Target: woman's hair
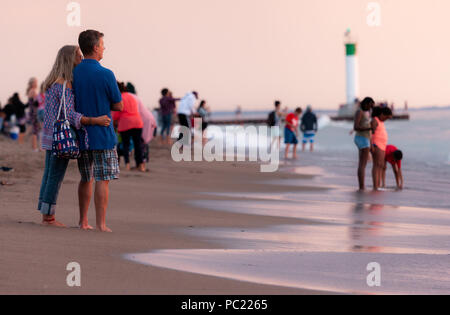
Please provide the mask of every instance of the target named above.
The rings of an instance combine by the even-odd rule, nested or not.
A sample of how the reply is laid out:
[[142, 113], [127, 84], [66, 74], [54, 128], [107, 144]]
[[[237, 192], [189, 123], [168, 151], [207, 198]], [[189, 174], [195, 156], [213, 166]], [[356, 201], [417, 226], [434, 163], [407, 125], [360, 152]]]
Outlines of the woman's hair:
[[70, 45], [66, 45], [60, 49], [58, 53], [54, 64], [52, 69], [50, 73], [44, 82], [43, 90], [46, 91], [56, 82], [58, 78], [62, 78], [67, 81], [71, 82], [73, 79], [73, 71], [75, 63], [76, 55], [78, 48], [77, 46]]
[[369, 111], [375, 104], [374, 100], [370, 97], [366, 97], [361, 103], [360, 106], [363, 111]]
[[372, 118], [378, 117], [382, 114], [381, 113], [382, 108], [378, 106], [374, 106], [376, 107], [373, 107], [372, 112]]
[[37, 78], [33, 77], [29, 79], [26, 91], [26, 95], [28, 95], [30, 91], [33, 87], [33, 83], [36, 82], [37, 84]]
[[117, 81], [118, 87], [121, 93], [124, 93], [128, 91], [126, 86], [124, 82], [121, 82]]
[[169, 92], [170, 91], [166, 88], [164, 88], [164, 90], [163, 88], [161, 92], [162, 96], [166, 96]]
[[205, 107], [204, 106], [206, 103], [205, 99], [204, 101], [203, 99], [200, 103], [199, 108]]
[[129, 81], [126, 85], [127, 90], [129, 93], [137, 95], [136, 89], [134, 85], [130, 82]]
[[384, 116], [388, 116], [389, 117], [393, 115], [392, 111], [390, 108], [386, 107], [377, 106], [373, 108], [372, 113], [372, 118], [379, 117], [383, 114]]
[[385, 115], [383, 116], [387, 116], [389, 117], [393, 115], [393, 114], [392, 110], [388, 107], [382, 107], [381, 110], [381, 114]]

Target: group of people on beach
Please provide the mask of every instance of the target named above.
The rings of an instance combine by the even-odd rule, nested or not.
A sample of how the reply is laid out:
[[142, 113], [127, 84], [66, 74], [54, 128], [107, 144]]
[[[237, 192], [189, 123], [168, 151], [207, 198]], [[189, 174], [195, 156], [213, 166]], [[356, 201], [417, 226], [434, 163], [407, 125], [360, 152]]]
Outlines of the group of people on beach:
[[293, 145], [293, 159], [297, 159], [297, 146], [299, 142], [299, 132], [303, 132], [302, 151], [304, 152], [308, 143], [310, 144], [310, 152], [314, 151], [315, 136], [318, 131], [318, 122], [316, 114], [312, 111], [312, 107], [308, 105], [305, 113], [302, 115], [303, 111], [301, 107], [296, 108], [294, 112], [288, 113], [286, 109], [281, 111], [281, 101], [275, 101], [275, 110], [270, 113], [268, 117], [268, 126], [272, 128], [272, 147], [275, 143], [280, 148], [281, 139], [284, 134], [285, 150], [285, 160], [289, 157], [290, 146]]
[[[84, 230], [94, 229], [88, 223], [88, 208], [94, 191], [97, 229], [104, 232], [112, 232], [106, 225], [106, 213], [109, 197], [109, 181], [119, 178], [119, 156], [124, 156], [127, 171], [131, 170], [129, 154], [133, 145], [137, 171], [147, 172], [146, 163], [148, 159], [149, 143], [157, 133], [157, 123], [152, 113], [143, 105], [131, 83], [118, 82], [113, 72], [100, 65], [105, 50], [103, 33], [93, 30], [86, 30], [79, 35], [78, 44], [65, 46], [59, 50], [53, 67], [39, 90], [37, 78], [30, 79], [27, 88], [28, 103], [23, 105], [17, 92], [10, 98], [7, 105], [0, 112], [0, 131], [17, 124], [19, 131], [19, 141], [23, 141], [27, 120], [32, 127], [32, 149], [38, 151], [38, 137], [41, 141], [41, 148], [46, 151], [45, 166], [39, 196], [38, 209], [42, 215], [43, 224], [52, 226], [65, 227], [55, 217], [58, 194], [70, 160], [53, 155], [54, 125], [60, 118], [62, 105], [64, 107], [65, 119], [75, 128], [80, 151], [77, 161], [81, 179], [78, 189], [80, 220], [79, 227]], [[403, 188], [403, 178], [401, 170], [402, 152], [394, 146], [389, 145], [385, 122], [393, 116], [389, 107], [377, 106], [372, 98], [366, 98], [361, 103], [354, 120], [355, 143], [359, 150], [358, 178], [360, 189], [365, 190], [365, 170], [371, 154], [373, 159], [373, 190], [385, 187], [385, 174], [387, 162], [392, 164], [399, 190]], [[286, 160], [293, 144], [293, 159], [297, 158], [297, 148], [300, 130], [303, 134], [302, 148], [305, 152], [308, 142], [312, 153], [318, 126], [317, 117], [308, 105], [305, 114], [299, 106], [292, 114], [281, 110], [281, 101], [276, 101], [274, 111], [269, 114], [268, 124], [272, 129], [273, 143], [279, 146], [283, 135], [286, 146], [285, 156]], [[194, 116], [203, 118], [202, 130], [207, 129], [209, 110], [204, 99], [195, 111], [199, 95], [196, 91], [189, 92], [182, 98], [176, 98], [167, 87], [161, 90], [159, 114], [161, 143], [170, 143], [175, 115], [180, 125], [192, 129]], [[30, 113], [27, 118], [26, 111], [27, 107]], [[179, 141], [184, 136], [180, 133]], [[175, 102], [179, 102], [178, 110]]]
[[385, 122], [392, 118], [393, 114], [391, 109], [387, 106], [375, 106], [375, 102], [372, 98], [367, 97], [360, 103], [360, 107], [356, 112], [354, 122], [354, 128], [355, 136], [354, 141], [359, 151], [359, 161], [358, 172], [359, 190], [365, 191], [365, 174], [367, 164], [371, 155], [373, 160], [372, 179], [373, 177], [373, 188], [375, 191], [386, 187], [385, 175], [388, 162], [392, 165], [395, 176], [398, 189], [403, 189], [403, 177], [401, 169], [401, 162], [403, 158], [403, 153], [394, 146], [388, 144], [388, 134], [385, 126]]
[[[66, 45], [59, 50], [52, 69], [38, 92], [38, 82], [36, 78], [30, 79], [27, 89], [28, 103], [23, 105], [18, 94], [14, 94], [3, 109], [0, 105], [0, 129], [10, 132], [12, 128], [18, 128], [18, 140], [22, 144], [26, 131], [27, 120], [33, 130], [33, 150], [39, 151], [38, 141], [40, 137], [41, 149], [46, 152], [44, 173], [39, 194], [38, 209], [42, 215], [42, 224], [51, 226], [66, 227], [63, 223], [56, 221], [56, 206], [59, 192], [69, 163], [69, 159], [58, 157], [54, 152], [54, 126], [64, 111], [64, 117], [76, 131], [80, 152], [77, 162], [81, 178], [78, 189], [80, 219], [79, 227], [84, 230], [91, 230], [87, 216], [95, 182], [94, 196], [96, 212], [96, 228], [104, 232], [111, 232], [106, 223], [106, 213], [109, 197], [109, 182], [118, 178], [120, 157], [124, 157], [126, 170], [131, 170], [129, 155], [133, 148], [137, 171], [147, 172], [146, 163], [148, 159], [150, 141], [157, 135], [157, 124], [154, 116], [143, 104], [137, 96], [134, 86], [130, 83], [118, 82], [113, 72], [100, 65], [105, 50], [104, 41], [104, 34], [94, 30], [86, 30], [79, 35], [78, 45]], [[164, 88], [162, 92], [158, 117], [161, 123], [161, 142], [169, 141], [173, 127], [173, 117], [177, 111], [179, 125], [191, 128], [193, 117], [203, 117], [202, 131], [206, 130], [209, 111], [204, 100], [195, 108], [199, 95], [195, 91], [187, 93], [183, 98], [173, 98], [171, 90]], [[176, 104], [179, 100], [178, 111]]]
[[38, 140], [42, 129], [44, 106], [44, 95], [42, 88], [38, 89], [38, 80], [33, 77], [28, 82], [26, 90], [26, 94], [28, 99], [27, 103], [23, 103], [20, 98], [19, 93], [15, 93], [9, 98], [7, 103], [3, 109], [0, 105], [0, 133], [10, 133], [17, 137], [19, 143], [23, 143], [27, 129], [27, 125], [31, 125], [32, 143], [32, 150], [35, 152], [39, 152], [39, 145]]
[[[179, 125], [188, 128], [190, 131], [194, 126], [194, 117], [202, 118], [202, 132], [204, 133], [208, 125], [208, 119], [210, 115], [210, 110], [207, 104], [206, 100], [201, 100], [197, 109], [195, 106], [199, 98], [199, 92], [193, 91], [186, 93], [184, 97], [180, 98], [173, 97], [172, 91], [165, 87], [161, 92], [161, 97], [159, 101], [160, 107], [158, 110], [161, 128], [160, 135], [161, 143], [171, 145], [172, 143], [171, 139], [174, 123], [177, 119]], [[183, 139], [183, 135], [181, 132], [178, 139], [179, 141]], [[178, 109], [175, 102], [179, 102]]]

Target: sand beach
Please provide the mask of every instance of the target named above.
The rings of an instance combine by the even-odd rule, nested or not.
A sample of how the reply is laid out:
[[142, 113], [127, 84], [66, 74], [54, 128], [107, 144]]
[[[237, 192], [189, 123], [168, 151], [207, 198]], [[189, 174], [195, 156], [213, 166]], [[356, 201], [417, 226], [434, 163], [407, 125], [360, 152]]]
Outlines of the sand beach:
[[[205, 249], [218, 247], [213, 243], [202, 237], [187, 237], [178, 231], [182, 229], [221, 228], [233, 227], [242, 229], [287, 224], [305, 224], [303, 220], [208, 211], [197, 207], [190, 206], [186, 201], [195, 199], [198, 193], [211, 191], [234, 192], [244, 191], [263, 192], [283, 191], [285, 187], [277, 185], [253, 184], [274, 177], [260, 172], [257, 163], [176, 163], [171, 161], [169, 149], [156, 146], [151, 147], [150, 173], [122, 172], [120, 179], [111, 184], [110, 205], [108, 212], [108, 223], [115, 233], [107, 234], [77, 230], [78, 211], [77, 190], [79, 175], [75, 162], [71, 163], [60, 193], [57, 218], [71, 228], [64, 229], [42, 227], [40, 213], [35, 210], [43, 167], [43, 153], [30, 154], [27, 143], [22, 147], [7, 139], [0, 137], [0, 160], [2, 165], [12, 165], [16, 171], [2, 177], [15, 185], [0, 187], [0, 265], [0, 294], [215, 294], [294, 294], [317, 293], [313, 291], [255, 284], [145, 266], [123, 259], [123, 254], [164, 249]], [[67, 272], [66, 267], [69, 262], [79, 262], [82, 272], [82, 286], [78, 288], [69, 288], [66, 283]], [[281, 179], [301, 178], [309, 176], [281, 174], [274, 175]], [[95, 210], [92, 205], [90, 212], [91, 222], [95, 222]], [[211, 200], [228, 200], [233, 198], [211, 196]]]

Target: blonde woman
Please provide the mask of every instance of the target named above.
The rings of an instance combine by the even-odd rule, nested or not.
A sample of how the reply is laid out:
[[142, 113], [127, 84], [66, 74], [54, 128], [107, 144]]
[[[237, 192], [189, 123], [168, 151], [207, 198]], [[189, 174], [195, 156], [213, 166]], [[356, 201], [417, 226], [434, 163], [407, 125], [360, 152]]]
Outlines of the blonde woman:
[[46, 225], [60, 227], [65, 227], [65, 225], [55, 220], [55, 213], [56, 203], [60, 187], [63, 181], [69, 161], [68, 159], [62, 159], [52, 155], [53, 127], [58, 115], [59, 108], [62, 96], [64, 83], [66, 83], [65, 97], [66, 101], [67, 118], [76, 129], [80, 129], [82, 125], [90, 125], [109, 126], [111, 121], [108, 116], [104, 116], [93, 118], [84, 116], [76, 112], [74, 108], [74, 93], [72, 89], [72, 74], [74, 67], [80, 63], [82, 59], [81, 52], [77, 46], [65, 46], [59, 50], [54, 65], [43, 86], [45, 93], [45, 113], [43, 126], [42, 149], [46, 151], [45, 168], [40, 191], [38, 209], [41, 213], [43, 217], [43, 224]]

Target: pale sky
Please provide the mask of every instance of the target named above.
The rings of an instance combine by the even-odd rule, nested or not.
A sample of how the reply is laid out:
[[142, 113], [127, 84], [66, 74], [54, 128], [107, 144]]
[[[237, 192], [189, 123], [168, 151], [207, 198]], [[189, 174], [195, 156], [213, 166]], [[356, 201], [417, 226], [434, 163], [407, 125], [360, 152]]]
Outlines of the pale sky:
[[[450, 105], [450, 41], [448, 37], [450, 26], [450, 1], [446, 0], [209, 0], [81, 0], [81, 27], [68, 27], [67, 22], [66, 0], [0, 0], [0, 38], [2, 43], [0, 51], [0, 101], [4, 104], [8, 96], [18, 90], [23, 96], [29, 77], [36, 76], [40, 81], [47, 77], [59, 48], [66, 44], [77, 44], [78, 33], [86, 29], [97, 29], [105, 34], [106, 53], [102, 64], [114, 71], [118, 80], [133, 82], [145, 104], [150, 107], [157, 106], [161, 88], [169, 87], [178, 97], [195, 88], [202, 99], [206, 99], [213, 110], [234, 110], [239, 103], [244, 109], [271, 109], [274, 99], [280, 99], [285, 106], [293, 107], [311, 104], [316, 108], [333, 109], [345, 101], [345, 66], [344, 31], [350, 27], [359, 40], [360, 95], [395, 101], [400, 108], [407, 99], [410, 106]], [[381, 27], [370, 27], [367, 23], [369, 2], [378, 2], [381, 6]]]

